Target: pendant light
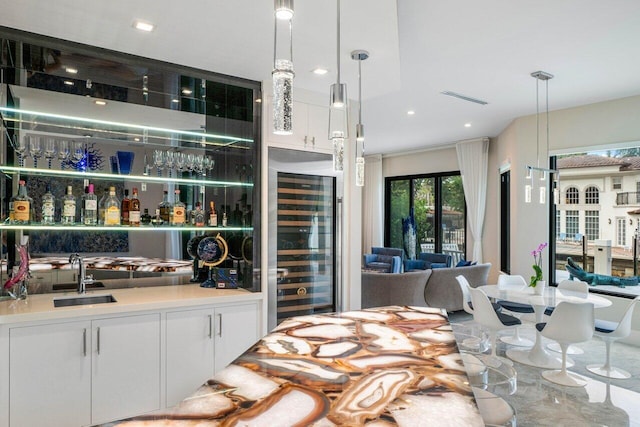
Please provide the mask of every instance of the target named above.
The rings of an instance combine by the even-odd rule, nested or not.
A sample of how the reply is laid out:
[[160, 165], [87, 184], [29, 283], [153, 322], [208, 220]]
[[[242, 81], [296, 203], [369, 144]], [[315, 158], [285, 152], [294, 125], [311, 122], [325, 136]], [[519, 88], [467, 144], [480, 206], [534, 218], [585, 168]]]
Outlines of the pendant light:
[[[356, 162], [355, 166], [356, 176], [355, 182], [357, 186], [364, 187], [364, 180], [365, 164], [364, 153], [365, 149], [364, 142], [365, 138], [364, 133], [364, 128], [362, 122], [362, 90], [361, 67], [362, 61], [368, 59], [369, 53], [364, 50], [357, 50], [352, 52], [351, 53], [351, 58], [358, 61], [358, 123], [356, 126]], [[358, 145], [361, 144], [361, 150], [359, 155], [358, 153]]]
[[[292, 87], [294, 75], [292, 57], [292, 20], [294, 13], [293, 4], [293, 0], [274, 0], [274, 68], [272, 72], [273, 86], [273, 133], [280, 135], [292, 135]], [[278, 55], [278, 33], [279, 27], [285, 27], [288, 31], [288, 54]]]
[[337, 82], [330, 87], [330, 93], [329, 139], [333, 142], [333, 167], [335, 171], [342, 171], [344, 167], [344, 142], [348, 137], [348, 101], [346, 84], [340, 83], [340, 0], [337, 0]]
[[554, 179], [554, 203], [557, 199], [558, 171], [540, 166], [540, 124], [539, 95], [539, 82], [544, 80], [546, 92], [546, 149], [543, 156], [548, 160], [549, 138], [549, 109], [548, 86], [548, 81], [554, 77], [552, 74], [542, 71], [537, 71], [530, 74], [536, 79], [536, 166], [526, 165], [527, 172], [525, 180], [525, 203], [532, 203], [532, 195], [534, 184], [534, 172], [538, 173], [540, 183], [539, 186], [539, 203], [542, 204], [546, 203], [547, 197], [546, 189], [547, 179], [547, 174], [551, 174]]

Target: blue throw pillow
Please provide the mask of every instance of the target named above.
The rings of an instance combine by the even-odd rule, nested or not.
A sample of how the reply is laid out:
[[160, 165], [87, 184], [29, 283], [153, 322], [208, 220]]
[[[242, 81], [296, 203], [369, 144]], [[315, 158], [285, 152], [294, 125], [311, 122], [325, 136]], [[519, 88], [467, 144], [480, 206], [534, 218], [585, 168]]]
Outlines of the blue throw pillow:
[[473, 265], [472, 262], [473, 261], [466, 261], [463, 259], [461, 259], [456, 265], [455, 267], [464, 267]]
[[430, 267], [431, 269], [440, 268], [447, 268], [447, 264], [445, 263], [431, 263]]

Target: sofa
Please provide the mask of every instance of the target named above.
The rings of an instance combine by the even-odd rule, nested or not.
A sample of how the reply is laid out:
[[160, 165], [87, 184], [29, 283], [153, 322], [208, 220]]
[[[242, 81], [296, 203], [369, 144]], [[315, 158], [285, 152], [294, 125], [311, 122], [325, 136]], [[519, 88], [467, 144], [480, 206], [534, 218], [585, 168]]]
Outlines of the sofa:
[[443, 308], [450, 312], [463, 310], [462, 294], [456, 279], [457, 275], [462, 275], [468, 280], [472, 287], [486, 285], [491, 267], [491, 263], [485, 263], [472, 266], [418, 270], [391, 275], [382, 273], [363, 271], [362, 276], [361, 303], [363, 308], [393, 305], [426, 306]]
[[403, 249], [379, 247], [372, 247], [372, 253], [363, 255], [363, 269], [387, 273], [400, 273], [402, 269]]
[[448, 254], [436, 253], [421, 252], [416, 260], [404, 260], [404, 272], [409, 271], [423, 269], [421, 270], [436, 268], [442, 268], [451, 267], [452, 259], [451, 255]]

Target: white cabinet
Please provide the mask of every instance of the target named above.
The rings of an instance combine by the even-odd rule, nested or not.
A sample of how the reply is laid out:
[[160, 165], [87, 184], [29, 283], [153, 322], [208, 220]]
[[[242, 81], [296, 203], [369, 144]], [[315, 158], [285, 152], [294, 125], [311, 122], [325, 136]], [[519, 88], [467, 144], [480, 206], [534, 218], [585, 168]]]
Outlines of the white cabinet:
[[268, 108], [267, 139], [271, 145], [279, 146], [301, 150], [332, 152], [332, 147], [331, 142], [328, 138], [328, 129], [329, 111], [328, 107], [297, 101], [293, 101], [292, 126], [293, 135], [277, 135], [272, 133], [273, 119], [273, 105], [269, 103]]
[[37, 326], [11, 328], [10, 333], [10, 375], [9, 379], [10, 389], [9, 405], [10, 425], [14, 427], [50, 426], [55, 427], [79, 426], [91, 424], [91, 359], [90, 346], [91, 322], [86, 321]]
[[222, 369], [254, 344], [259, 338], [260, 317], [257, 303], [232, 305], [206, 309], [187, 310], [167, 313], [166, 330], [166, 407], [173, 406], [192, 393], [217, 371]]
[[192, 393], [205, 381], [214, 374], [214, 334], [213, 330], [214, 314], [213, 309], [199, 309], [167, 313], [166, 326], [166, 362], [167, 366], [166, 373], [166, 406], [170, 407], [178, 403], [187, 396]]
[[96, 320], [92, 322], [93, 331], [92, 394], [92, 423], [96, 424], [132, 416], [160, 409], [160, 313]]
[[10, 332], [9, 358], [10, 368], [9, 390], [10, 400], [10, 427], [43, 425], [68, 427], [101, 423], [160, 409], [160, 314], [150, 314], [96, 320], [12, 328]]
[[215, 363], [214, 365], [216, 372], [222, 369], [258, 341], [260, 336], [259, 333], [260, 318], [259, 311], [256, 304], [245, 304], [216, 308], [216, 314], [215, 343]]

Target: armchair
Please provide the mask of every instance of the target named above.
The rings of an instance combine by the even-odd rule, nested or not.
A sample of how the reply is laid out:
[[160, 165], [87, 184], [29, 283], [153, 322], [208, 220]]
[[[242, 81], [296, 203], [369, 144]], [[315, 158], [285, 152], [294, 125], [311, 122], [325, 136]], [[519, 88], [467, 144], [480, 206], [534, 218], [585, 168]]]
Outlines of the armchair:
[[400, 273], [402, 269], [402, 265], [403, 249], [378, 247], [372, 247], [372, 254], [363, 254], [364, 262], [364, 269], [390, 273]]

